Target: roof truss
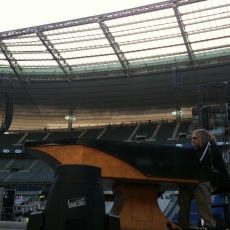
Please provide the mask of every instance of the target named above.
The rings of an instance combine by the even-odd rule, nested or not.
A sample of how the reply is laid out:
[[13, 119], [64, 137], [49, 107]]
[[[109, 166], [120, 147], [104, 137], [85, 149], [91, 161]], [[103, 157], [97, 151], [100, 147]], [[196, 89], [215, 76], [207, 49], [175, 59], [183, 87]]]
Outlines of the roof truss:
[[[55, 81], [74, 81], [80, 79], [118, 77], [126, 77], [152, 73], [160, 71], [173, 71], [179, 64], [181, 68], [192, 68], [224, 62], [229, 62], [230, 52], [230, 37], [228, 20], [230, 16], [230, 2], [216, 4], [215, 0], [171, 0], [145, 6], [89, 17], [10, 31], [0, 32], [0, 73], [2, 78], [12, 77], [27, 82], [48, 80]], [[185, 7], [192, 3], [192, 7]]]

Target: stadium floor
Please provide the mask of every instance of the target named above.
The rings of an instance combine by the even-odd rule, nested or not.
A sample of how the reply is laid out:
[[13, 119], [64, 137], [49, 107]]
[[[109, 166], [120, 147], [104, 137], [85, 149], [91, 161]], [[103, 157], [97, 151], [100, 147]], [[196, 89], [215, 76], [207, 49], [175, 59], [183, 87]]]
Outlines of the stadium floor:
[[0, 230], [26, 230], [27, 223], [26, 222], [22, 223], [24, 222], [14, 222], [4, 221], [0, 221]]

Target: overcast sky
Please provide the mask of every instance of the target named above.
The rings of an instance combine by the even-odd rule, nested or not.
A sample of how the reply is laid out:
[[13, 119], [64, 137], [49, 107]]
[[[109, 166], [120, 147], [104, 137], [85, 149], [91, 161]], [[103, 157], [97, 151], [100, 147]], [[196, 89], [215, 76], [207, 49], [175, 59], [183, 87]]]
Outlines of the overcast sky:
[[90, 16], [122, 10], [130, 8], [137, 7], [163, 1], [164, 0], [140, 0], [142, 1], [134, 0], [115, 0], [111, 1], [107, 0], [82, 0], [84, 1], [76, 0], [41, 0], [37, 1], [33, 0], [1, 0], [0, 27], [1, 32], [5, 31], [18, 29], [57, 22], [75, 19]]

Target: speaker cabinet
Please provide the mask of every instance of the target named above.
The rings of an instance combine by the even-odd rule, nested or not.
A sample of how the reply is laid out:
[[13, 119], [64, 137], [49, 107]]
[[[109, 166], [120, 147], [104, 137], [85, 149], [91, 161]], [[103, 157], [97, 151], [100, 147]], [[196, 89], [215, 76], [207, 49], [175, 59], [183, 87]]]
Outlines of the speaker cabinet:
[[5, 113], [5, 118], [3, 124], [0, 129], [0, 134], [6, 132], [9, 128], [11, 124], [13, 115], [13, 97], [11, 93], [8, 93], [4, 96], [6, 96], [6, 100]]
[[77, 229], [82, 230], [99, 230], [105, 229], [105, 204], [103, 190], [100, 179], [101, 175], [101, 169], [97, 167], [85, 165], [79, 165], [69, 164], [67, 165], [60, 165], [56, 166], [54, 179], [48, 196], [43, 218], [43, 225], [42, 230], [73, 230]]

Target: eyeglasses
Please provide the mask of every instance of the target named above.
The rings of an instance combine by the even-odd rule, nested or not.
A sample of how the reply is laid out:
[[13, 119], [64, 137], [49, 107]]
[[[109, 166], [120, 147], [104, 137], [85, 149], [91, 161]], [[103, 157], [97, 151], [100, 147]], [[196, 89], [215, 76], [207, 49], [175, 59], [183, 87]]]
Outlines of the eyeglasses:
[[197, 137], [192, 137], [192, 140], [197, 140]]

